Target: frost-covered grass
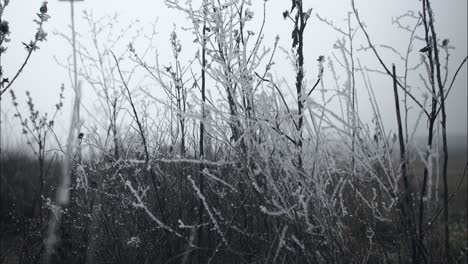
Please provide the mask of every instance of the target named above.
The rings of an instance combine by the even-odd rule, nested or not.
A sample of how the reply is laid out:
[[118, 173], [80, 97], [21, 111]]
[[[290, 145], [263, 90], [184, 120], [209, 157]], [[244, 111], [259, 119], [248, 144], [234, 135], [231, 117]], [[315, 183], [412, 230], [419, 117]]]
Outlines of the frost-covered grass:
[[[94, 246], [95, 262], [100, 263], [105, 261], [131, 263], [137, 263], [149, 259], [159, 263], [181, 254], [187, 254], [191, 260], [197, 251], [206, 259], [213, 257], [212, 262], [238, 263], [244, 261], [250, 263], [270, 261], [275, 262], [282, 258], [291, 261], [303, 254], [306, 259], [336, 258], [334, 260], [366, 258], [373, 261], [393, 263], [398, 260], [404, 237], [397, 211], [384, 209], [391, 203], [381, 203], [379, 194], [374, 192], [379, 184], [365, 181], [359, 183], [360, 192], [355, 192], [349, 183], [337, 194], [343, 180], [330, 181], [323, 189], [311, 186], [319, 183], [314, 181], [302, 188], [324, 193], [317, 195], [301, 190], [296, 186], [290, 193], [281, 191], [288, 186], [269, 189], [267, 184], [258, 183], [258, 187], [238, 182], [241, 176], [234, 165], [207, 164], [205, 169], [206, 181], [203, 205], [208, 214], [202, 223], [197, 223], [199, 191], [195, 176], [200, 164], [192, 164], [189, 159], [178, 162], [156, 161], [151, 166], [155, 168], [155, 188], [145, 168], [136, 162], [113, 161], [101, 158], [87, 161], [85, 166], [87, 185], [77, 177], [72, 192], [72, 202], [64, 214], [58, 244], [57, 259], [79, 258], [83, 261], [90, 245]], [[35, 160], [22, 153], [5, 153], [2, 174], [2, 256], [7, 263], [17, 263], [21, 256], [25, 264], [40, 247], [38, 232], [38, 209], [32, 209], [32, 197], [26, 194], [38, 192], [38, 185], [29, 183], [36, 177]], [[452, 243], [454, 256], [463, 258], [466, 215], [458, 213], [465, 210], [466, 203], [457, 202], [451, 206]], [[54, 197], [53, 192], [59, 181], [60, 163], [53, 162], [46, 186], [49, 197]], [[436, 230], [429, 239], [433, 252], [438, 251], [440, 246], [439, 236]], [[196, 245], [195, 232], [201, 226], [204, 231], [204, 246]], [[463, 165], [463, 152], [454, 157], [451, 167], [458, 168]], [[451, 192], [455, 190], [459, 174], [452, 174]], [[460, 193], [459, 202], [466, 190], [465, 184]], [[379, 205], [375, 208], [369, 209], [371, 201]], [[272, 179], [286, 176], [272, 175]], [[330, 199], [319, 198], [323, 196], [335, 197]], [[280, 197], [276, 192], [282, 192]]]
[[[395, 19], [395, 25], [410, 33], [407, 51], [374, 43], [354, 1], [343, 29], [316, 13], [317, 20], [340, 34], [331, 54], [310, 58], [305, 51], [311, 44], [306, 34], [314, 11], [300, 0], [293, 0], [281, 17], [291, 26], [291, 46], [279, 47], [280, 35], [265, 43], [264, 26], [268, 2], [261, 2], [262, 14], [251, 12], [252, 1], [205, 1], [199, 6], [167, 0], [166, 4], [188, 18], [190, 43], [184, 43], [174, 28], [168, 39], [172, 54], [168, 61], [161, 61], [155, 46], [155, 29], [143, 38], [140, 29], [129, 26], [119, 33], [115, 32], [116, 17], [93, 18], [92, 13], [83, 13], [90, 30], [78, 38], [77, 53], [82, 67], [78, 74], [82, 81], [76, 88], [67, 143], [59, 141], [47, 116], [36, 111], [31, 95], [27, 93], [29, 114], [16, 109], [30, 148], [38, 159], [2, 152], [2, 230], [10, 240], [5, 258], [15, 254], [21, 263], [42, 261], [54, 263], [219, 263], [407, 263], [456, 262], [466, 260], [463, 224], [468, 220], [460, 211], [466, 208], [466, 200], [460, 199], [466, 191], [466, 156], [450, 147], [451, 156], [447, 155], [446, 113], [444, 104], [465, 58], [455, 73], [449, 73], [447, 65], [451, 48], [448, 41], [436, 38], [433, 15], [429, 0], [421, 0], [421, 17], [409, 12]], [[396, 121], [392, 126], [384, 125], [373, 74], [385, 77], [379, 86], [393, 89]], [[287, 80], [273, 72], [280, 48], [286, 55], [295, 77]], [[398, 68], [390, 66], [381, 55], [381, 49], [390, 50], [399, 59]], [[360, 55], [368, 51], [379, 64], [376, 69], [361, 64]], [[95, 98], [96, 104], [89, 106], [81, 100], [81, 85], [89, 87], [86, 96]], [[426, 125], [423, 145], [415, 142], [418, 127]], [[316, 62], [316, 68], [305, 70], [308, 61]], [[14, 106], [18, 106], [19, 96], [12, 92]], [[61, 110], [63, 97], [61, 93], [56, 113]], [[196, 52], [192, 55], [187, 45], [192, 45]], [[425, 46], [420, 50], [413, 50], [413, 45]]]

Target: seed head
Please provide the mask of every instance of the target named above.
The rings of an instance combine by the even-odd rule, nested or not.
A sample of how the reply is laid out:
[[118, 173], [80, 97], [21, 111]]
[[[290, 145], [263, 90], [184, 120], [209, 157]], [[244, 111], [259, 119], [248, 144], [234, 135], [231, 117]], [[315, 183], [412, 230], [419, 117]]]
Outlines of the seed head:
[[444, 48], [448, 46], [449, 42], [449, 39], [444, 39], [442, 42], [442, 47], [444, 47]]
[[40, 7], [40, 13], [42, 14], [46, 14], [48, 10], [47, 5], [47, 3], [49, 2], [45, 1], [41, 4], [43, 5]]
[[4, 35], [6, 35], [10, 34], [9, 27], [9, 22], [4, 20], [0, 23], [0, 33]]

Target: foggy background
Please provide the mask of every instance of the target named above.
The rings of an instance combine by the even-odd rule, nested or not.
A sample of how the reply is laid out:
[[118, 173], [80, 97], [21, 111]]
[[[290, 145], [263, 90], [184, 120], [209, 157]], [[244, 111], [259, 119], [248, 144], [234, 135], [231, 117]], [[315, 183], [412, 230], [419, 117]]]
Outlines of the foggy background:
[[[33, 53], [31, 60], [12, 88], [18, 97], [20, 104], [25, 105], [25, 91], [30, 90], [38, 110], [52, 112], [58, 97], [60, 85], [65, 84], [65, 105], [55, 127], [56, 132], [63, 138], [66, 133], [73, 96], [69, 72], [56, 62], [65, 63], [71, 57], [72, 48], [58, 33], [71, 36], [70, 23], [70, 3], [53, 0], [48, 3], [50, 19], [45, 25], [48, 41], [39, 43], [40, 49]], [[170, 33], [175, 27], [183, 47], [182, 55], [187, 57], [187, 61], [195, 55], [192, 33], [182, 29], [191, 25], [182, 12], [167, 8], [163, 1], [136, 0], [130, 1], [126, 0], [100, 1], [86, 0], [75, 3], [75, 21], [78, 41], [86, 42], [88, 27], [82, 16], [84, 10], [92, 13], [95, 19], [108, 15], [113, 16], [117, 14], [119, 23], [115, 25], [115, 32], [130, 24], [147, 34], [151, 33], [152, 25], [156, 22], [155, 29], [157, 33], [154, 44], [163, 65], [170, 60], [171, 52], [169, 39]], [[337, 0], [323, 1], [304, 1], [305, 9], [313, 8], [312, 17], [306, 29], [305, 38], [306, 81], [310, 88], [317, 78], [317, 58], [321, 55], [332, 58], [333, 45], [341, 36], [329, 26], [318, 20], [316, 14], [328, 20], [332, 20], [337, 27], [347, 28], [346, 18], [351, 10], [350, 1]], [[392, 46], [404, 54], [408, 44], [409, 33], [401, 30], [391, 20], [409, 10], [418, 10], [421, 3], [416, 0], [397, 0], [393, 1], [375, 0], [357, 0], [356, 5], [374, 44], [383, 44]], [[23, 62], [26, 52], [21, 42], [28, 42], [34, 37], [36, 25], [32, 22], [42, 2], [38, 0], [12, 0], [5, 12], [4, 19], [10, 22], [11, 42], [6, 44], [8, 51], [2, 58], [6, 78], [12, 76]], [[449, 82], [460, 63], [467, 53], [467, 0], [440, 1], [433, 1], [433, 9], [435, 14], [438, 37], [442, 39], [449, 38], [451, 47], [455, 47], [451, 54], [449, 68]], [[449, 140], [459, 146], [466, 146], [467, 134], [467, 69], [466, 64], [461, 71], [447, 102]], [[290, 7], [290, 2], [279, 0], [268, 0], [267, 5], [263, 47], [272, 48], [276, 35], [280, 36], [279, 45], [289, 51], [291, 47], [290, 33], [292, 28], [291, 22], [283, 19], [282, 12]], [[395, 131], [396, 126], [392, 84], [388, 77], [372, 73], [371, 78], [386, 128]], [[5, 148], [22, 140], [18, 126], [19, 121], [13, 118], [14, 111], [9, 93], [4, 93], [2, 100], [2, 140]], [[291, 87], [294, 74], [292, 65], [287, 61], [285, 53], [280, 50], [275, 54], [273, 73], [289, 81]], [[361, 114], [370, 120], [367, 96], [357, 73], [357, 91]], [[258, 33], [263, 11], [263, 1], [253, 0], [250, 8], [254, 13], [252, 30]], [[381, 69], [374, 55], [368, 51], [355, 53], [361, 59], [361, 64], [374, 69]], [[83, 102], [92, 110], [94, 94], [88, 84], [82, 83]], [[396, 63], [398, 69], [403, 70], [403, 63], [387, 51], [380, 49], [386, 64]], [[361, 30], [355, 38], [355, 50], [367, 45]], [[324, 88], [332, 85], [329, 68], [325, 66]], [[113, 50], [117, 54], [123, 52], [128, 46], [124, 40]], [[418, 51], [421, 47], [414, 46], [412, 62], [419, 62]], [[162, 88], [154, 87], [151, 93], [156, 97], [163, 96]], [[85, 125], [93, 123], [82, 110]], [[313, 92], [312, 98], [320, 100], [321, 94]], [[420, 124], [419, 131], [424, 131], [426, 124]], [[411, 114], [416, 116], [418, 112], [414, 108]], [[355, 16], [351, 16], [356, 27]], [[413, 80], [415, 85], [420, 80]], [[124, 58], [126, 62], [130, 62], [128, 58]]]
[[[0, 263], [170, 263], [181, 259], [181, 263], [280, 263], [381, 263], [395, 263], [404, 259], [417, 263], [466, 263], [468, 139], [468, 62], [464, 64], [446, 100], [432, 95], [428, 84], [440, 73], [444, 83], [446, 51], [450, 50], [446, 90], [460, 64], [467, 58], [467, 0], [423, 0], [430, 8], [422, 8], [421, 0], [287, 0], [237, 0], [226, 11], [220, 2], [230, 4], [230, 0], [209, 0], [207, 46], [201, 44], [185, 12], [168, 8], [165, 0], [85, 0], [74, 3], [81, 105], [74, 107], [74, 86], [70, 20], [70, 2], [50, 0], [46, 11], [42, 0], [12, 0], [2, 14], [2, 40], [5, 35], [12, 41], [1, 44], [9, 49], [1, 55], [2, 77], [11, 80], [32, 48], [25, 43], [43, 38], [42, 26], [37, 30], [37, 12], [51, 17], [44, 25], [47, 41], [41, 43], [11, 88], [17, 96], [14, 100], [8, 91], [2, 95], [0, 109]], [[397, 125], [393, 77], [386, 73], [371, 49], [356, 17], [360, 19], [387, 68], [396, 67], [396, 75], [417, 101], [406, 100], [403, 89], [398, 88], [401, 116]], [[423, 40], [424, 26], [417, 26], [419, 10], [434, 17], [423, 21], [437, 28], [426, 36], [438, 36], [440, 64], [431, 72], [432, 55]], [[446, 102], [448, 136], [442, 113], [434, 118], [424, 111], [434, 113], [441, 102]], [[201, 17], [201, 0], [171, 0], [183, 6], [190, 2]], [[291, 3], [302, 3], [291, 19], [282, 13], [291, 9]], [[207, 52], [206, 68], [200, 65], [199, 48]], [[47, 143], [33, 135], [36, 130], [48, 132]], [[304, 34], [291, 22], [308, 21]], [[62, 85], [65, 90], [64, 108], [57, 105]], [[52, 129], [43, 116], [51, 120], [56, 109], [60, 109]], [[236, 8], [244, 3], [243, 15], [236, 17]], [[278, 47], [271, 64], [269, 58], [276, 43]], [[302, 50], [305, 58], [304, 73], [300, 67]], [[296, 36], [305, 45], [291, 45]], [[395, 21], [400, 21], [407, 29], [400, 28]], [[206, 82], [200, 80], [205, 72], [208, 76]], [[303, 103], [301, 93], [308, 96]], [[413, 37], [409, 31], [417, 29]]]

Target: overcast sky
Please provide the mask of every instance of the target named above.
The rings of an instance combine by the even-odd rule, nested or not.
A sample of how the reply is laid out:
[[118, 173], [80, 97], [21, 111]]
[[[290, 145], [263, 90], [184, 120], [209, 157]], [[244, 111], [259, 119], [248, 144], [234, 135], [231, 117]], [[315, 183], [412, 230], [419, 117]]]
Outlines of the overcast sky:
[[[60, 37], [51, 33], [55, 31], [69, 34], [70, 12], [70, 3], [55, 0], [50, 0], [48, 5], [51, 18], [45, 27], [48, 34], [48, 41], [40, 44], [40, 50], [32, 55], [31, 61], [13, 88], [20, 99], [24, 101], [24, 90], [30, 90], [40, 110], [52, 110], [59, 87], [63, 82], [68, 89], [71, 85], [67, 71], [58, 66], [54, 58], [65, 60], [71, 53], [71, 47]], [[188, 23], [184, 15], [178, 11], [168, 9], [162, 0], [86, 0], [75, 3], [77, 30], [80, 34], [86, 35], [87, 26], [81, 18], [83, 10], [91, 10], [96, 18], [108, 14], [119, 14], [122, 27], [137, 18], [140, 25], [149, 29], [151, 24], [157, 19], [157, 41], [160, 54], [168, 53], [169, 34], [176, 24], [179, 29]], [[334, 21], [337, 26], [345, 27], [347, 14], [351, 9], [350, 0], [304, 0], [304, 6], [313, 8], [313, 14], [306, 33], [306, 59], [309, 63], [307, 69], [309, 82], [313, 82], [316, 75], [316, 59], [319, 55], [332, 56], [333, 44], [339, 36], [334, 30], [317, 20], [315, 13]], [[418, 10], [420, 4], [419, 0], [355, 0], [361, 17], [366, 22], [369, 32], [375, 43], [391, 45], [404, 53], [408, 42], [408, 34], [392, 25], [392, 19], [410, 10]], [[11, 38], [6, 55], [1, 58], [6, 76], [11, 76], [18, 68], [26, 53], [20, 42], [29, 42], [34, 36], [35, 25], [32, 21], [42, 1], [38, 0], [11, 0], [8, 8], [5, 12], [4, 18], [10, 22]], [[450, 38], [450, 45], [456, 47], [451, 57], [450, 70], [450, 79], [458, 65], [467, 53], [467, 0], [433, 0], [433, 4], [437, 25], [438, 37], [442, 39]], [[449, 134], [467, 135], [467, 66], [461, 72], [448, 102], [449, 124]], [[291, 45], [290, 32], [292, 24], [282, 19], [282, 12], [290, 7], [290, 1], [282, 0], [268, 0], [264, 46], [272, 47], [275, 36], [279, 34], [281, 38], [280, 45], [288, 49]], [[392, 91], [388, 82], [384, 82], [381, 77], [375, 76], [376, 93], [384, 113], [384, 118], [388, 124], [392, 124], [394, 115]], [[6, 94], [3, 103], [4, 124], [3, 131], [9, 122], [13, 122], [10, 96]], [[255, 20], [260, 21], [263, 0], [252, 0]], [[291, 66], [285, 62], [275, 65], [274, 71], [280, 73], [292, 71]], [[364, 56], [365, 60], [360, 62], [375, 68], [379, 67], [377, 61], [371, 56]], [[394, 62], [399, 66], [404, 64], [386, 54], [385, 58], [388, 65]], [[188, 32], [180, 32], [181, 38], [194, 39]], [[84, 100], [93, 100], [87, 97], [87, 86], [83, 86]], [[278, 60], [284, 60], [284, 53], [278, 53]], [[120, 47], [116, 47], [116, 51], [125, 49], [125, 42]], [[359, 40], [358, 47], [366, 42]], [[65, 119], [70, 115], [64, 112]]]

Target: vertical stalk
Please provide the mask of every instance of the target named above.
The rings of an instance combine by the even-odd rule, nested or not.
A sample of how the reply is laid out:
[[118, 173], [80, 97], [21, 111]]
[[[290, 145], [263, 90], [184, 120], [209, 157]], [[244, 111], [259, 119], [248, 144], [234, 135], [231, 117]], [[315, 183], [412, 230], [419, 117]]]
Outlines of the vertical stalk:
[[407, 171], [407, 163], [403, 130], [403, 126], [400, 109], [398, 92], [398, 88], [396, 72], [396, 68], [394, 64], [392, 66], [393, 80], [393, 84], [395, 104], [398, 128], [398, 135], [400, 151], [400, 160], [403, 182], [405, 190], [405, 205], [403, 211], [408, 212], [404, 214], [407, 222], [407, 227], [412, 243], [413, 263], [419, 263], [419, 259], [416, 248], [416, 243], [414, 235], [412, 222], [411, 217], [412, 212], [411, 197], [411, 193]]
[[41, 238], [42, 236], [43, 216], [43, 202], [42, 197], [43, 193], [44, 177], [44, 173], [43, 169], [44, 165], [44, 157], [43, 148], [45, 148], [45, 146], [43, 146], [41, 136], [39, 131], [38, 136], [39, 141], [38, 144], [39, 149], [38, 152], [39, 174], [39, 178], [40, 182], [38, 198], [39, 204], [40, 225], [39, 228], [40, 228]]
[[442, 134], [443, 144], [443, 168], [442, 172], [444, 193], [443, 195], [444, 209], [444, 235], [445, 257], [445, 261], [450, 261], [449, 229], [449, 225], [448, 220], [449, 216], [448, 199], [448, 177], [447, 173], [448, 167], [448, 153], [447, 130], [446, 128], [447, 120], [445, 103], [446, 95], [445, 97], [444, 87], [441, 76], [441, 68], [439, 56], [439, 49], [437, 45], [437, 36], [435, 31], [433, 14], [430, 2], [429, 0], [425, 0], [427, 7], [427, 12], [429, 16], [429, 25], [432, 37], [432, 46], [434, 51], [434, 55], [437, 81], [439, 92], [441, 112], [442, 116], [441, 117]]
[[[428, 127], [429, 125], [428, 134], [427, 149], [424, 157], [425, 161], [423, 176], [423, 183], [422, 183], [419, 201], [419, 240], [422, 244], [424, 240], [424, 233], [423, 235], [424, 225], [424, 198], [427, 192], [427, 186], [428, 178], [432, 175], [429, 175], [428, 161], [430, 157], [430, 151], [432, 150], [434, 138], [434, 132], [435, 124], [437, 116], [437, 98], [435, 84], [435, 72], [434, 65], [433, 50], [430, 48], [426, 55], [427, 55], [429, 62], [429, 76], [432, 94], [431, 107], [431, 111], [428, 116]], [[430, 30], [429, 28], [427, 16], [427, 6], [425, 0], [422, 3], [423, 14], [422, 15], [422, 21], [424, 26], [425, 34], [425, 42], [427, 47], [431, 46]]]
[[[447, 135], [446, 122], [447, 118], [446, 116], [445, 99], [441, 98], [441, 104], [442, 118], [441, 123], [442, 129], [443, 147], [443, 151], [444, 155], [443, 158], [443, 169], [442, 173], [443, 181], [444, 195], [443, 193], [444, 211], [444, 235], [445, 253], [446, 261], [449, 261], [450, 257], [449, 232], [449, 226], [448, 219], [449, 221], [448, 194], [448, 177], [447, 173], [448, 167], [448, 150]], [[442, 86], [440, 89], [441, 96], [444, 97], [443, 93], [444, 93]]]
[[76, 33], [75, 29], [74, 10], [74, 1], [70, 1], [71, 9], [71, 19], [72, 39], [73, 54], [74, 72], [74, 89], [77, 90], [78, 77], [77, 74], [77, 64], [76, 45]]
[[111, 127], [112, 125], [112, 131], [114, 139], [114, 156], [117, 161], [119, 158], [119, 147], [117, 127], [117, 98], [115, 98], [113, 103], [112, 104], [113, 111], [112, 116], [112, 121]]
[[[204, 129], [205, 131], [204, 122], [206, 117], [205, 108], [206, 95], [205, 91], [206, 87], [206, 76], [205, 76], [206, 58], [206, 9], [204, 12], [205, 16], [205, 20], [203, 25], [203, 29], [202, 36], [203, 36], [202, 43], [202, 59], [201, 82], [202, 80], [201, 88], [202, 104], [201, 108], [202, 116], [200, 123], [200, 130], [199, 147], [200, 159], [204, 159]], [[202, 225], [203, 221], [203, 201], [199, 198], [198, 211], [198, 222], [199, 226], [197, 231], [198, 243], [198, 247], [203, 247], [203, 229]], [[204, 169], [204, 165], [201, 161], [199, 171], [199, 186], [200, 192], [203, 196], [204, 188], [204, 179], [202, 173]], [[198, 256], [198, 262], [203, 264], [203, 255], [199, 251]]]
[[402, 174], [405, 190], [405, 196], [409, 206], [410, 200], [410, 190], [409, 181], [407, 173], [407, 167], [405, 147], [403, 128], [400, 110], [398, 91], [397, 83], [396, 78], [396, 69], [395, 65], [392, 65], [393, 77], [393, 82], [395, 105], [396, 113], [397, 117], [398, 131], [398, 135], [400, 150], [400, 158]]
[[355, 163], [355, 156], [356, 134], [357, 125], [356, 118], [357, 114], [356, 101], [356, 96], [355, 73], [355, 63], [354, 59], [353, 40], [353, 34], [351, 26], [351, 13], [348, 13], [348, 36], [350, 43], [350, 50], [349, 52], [351, 64], [351, 97], [352, 103], [351, 101], [352, 113], [352, 169], [352, 178], [354, 185], [356, 189], [357, 185], [355, 174], [356, 174]]
[[[296, 86], [297, 98], [298, 114], [297, 139], [296, 144], [298, 152], [298, 165], [301, 169], [303, 165], [302, 157], [303, 137], [303, 112], [305, 97], [304, 99], [305, 94], [303, 90], [304, 71], [303, 36], [306, 24], [304, 19], [303, 4], [302, 0], [292, 0], [295, 1], [298, 9], [295, 18], [295, 27], [293, 33], [297, 39], [297, 65]], [[293, 47], [296, 45], [293, 43]]]

